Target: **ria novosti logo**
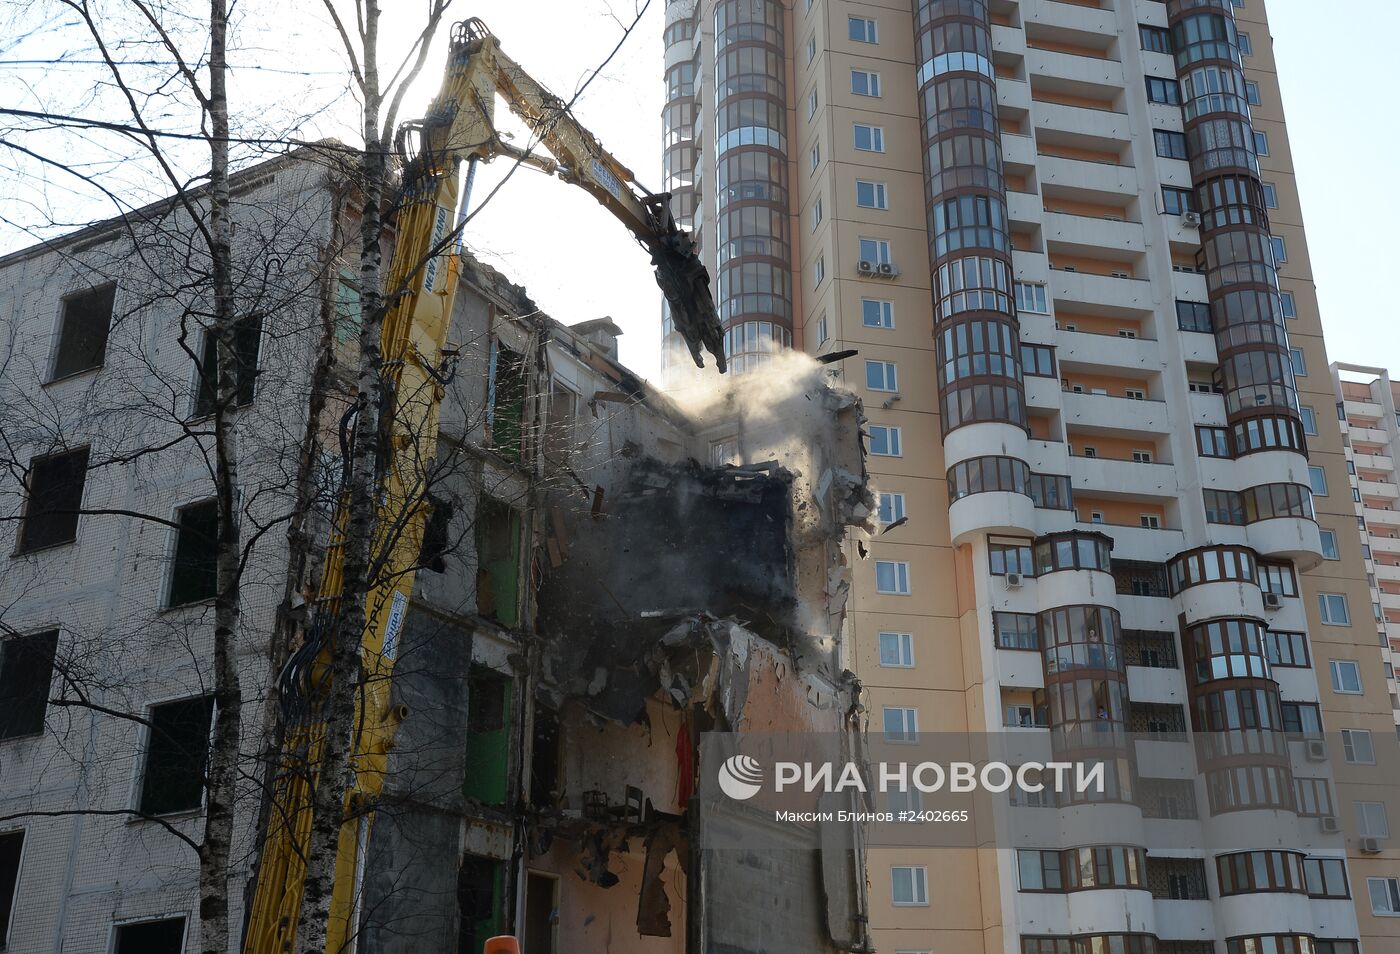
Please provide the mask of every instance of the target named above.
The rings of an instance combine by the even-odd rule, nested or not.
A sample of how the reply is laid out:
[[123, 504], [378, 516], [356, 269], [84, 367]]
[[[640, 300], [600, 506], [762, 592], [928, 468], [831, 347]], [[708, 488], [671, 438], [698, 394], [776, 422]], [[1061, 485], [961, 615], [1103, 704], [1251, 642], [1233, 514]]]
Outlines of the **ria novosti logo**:
[[718, 783], [724, 794], [735, 800], [747, 800], [758, 793], [764, 780], [762, 765], [751, 756], [740, 754], [731, 757], [722, 763], [718, 772]]
[[[1101, 795], [1106, 791], [1105, 765], [1101, 762], [1028, 762], [1015, 766], [996, 761], [981, 763], [964, 762], [876, 763], [872, 779], [858, 763], [801, 763], [777, 761], [773, 766], [773, 790], [780, 794], [793, 787], [809, 793], [917, 791], [927, 793], [965, 794], [980, 790], [1000, 794], [1014, 788], [1031, 794], [1046, 791], [1082, 794], [1091, 790]], [[720, 789], [729, 798], [742, 801], [752, 798], [763, 788], [766, 780], [763, 764], [749, 755], [739, 754], [724, 760], [716, 774]]]

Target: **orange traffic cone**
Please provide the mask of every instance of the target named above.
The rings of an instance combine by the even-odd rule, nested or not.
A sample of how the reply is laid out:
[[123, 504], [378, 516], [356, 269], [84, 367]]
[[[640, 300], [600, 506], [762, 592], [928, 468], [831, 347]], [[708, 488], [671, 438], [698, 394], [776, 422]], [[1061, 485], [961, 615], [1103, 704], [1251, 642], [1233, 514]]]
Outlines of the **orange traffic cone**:
[[488, 939], [485, 943], [483, 954], [520, 954], [520, 947], [516, 938], [512, 936], [498, 936]]

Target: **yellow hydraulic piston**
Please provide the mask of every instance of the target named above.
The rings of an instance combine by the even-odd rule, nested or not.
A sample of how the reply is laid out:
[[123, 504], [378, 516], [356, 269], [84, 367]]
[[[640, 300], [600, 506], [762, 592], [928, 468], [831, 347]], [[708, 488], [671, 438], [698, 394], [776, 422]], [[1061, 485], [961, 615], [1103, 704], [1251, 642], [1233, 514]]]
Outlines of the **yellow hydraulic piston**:
[[[564, 104], [501, 53], [498, 43], [478, 19], [453, 26], [450, 56], [442, 85], [427, 117], [400, 130], [399, 144], [405, 158], [397, 235], [385, 286], [390, 296], [381, 336], [384, 374], [392, 399], [387, 464], [379, 490], [373, 553], [389, 555], [367, 594], [362, 649], [364, 680], [358, 693], [351, 756], [353, 775], [339, 837], [326, 952], [354, 951], [357, 915], [375, 801], [382, 791], [391, 742], [406, 710], [392, 703], [390, 683], [426, 525], [425, 474], [435, 458], [447, 334], [460, 272], [458, 237], [460, 166], [507, 155], [585, 189], [624, 223], [650, 254], [675, 322], [699, 365], [702, 345], [725, 370], [721, 328], [709, 289], [709, 276], [696, 255], [690, 234], [676, 226], [666, 194], [651, 194], [577, 122]], [[280, 680], [285, 735], [244, 943], [245, 954], [291, 954], [303, 892], [313, 790], [325, 735], [320, 706], [329, 691], [327, 629], [342, 592], [344, 507], [342, 500], [306, 644], [294, 654]], [[493, 122], [495, 95], [500, 94], [550, 154], [543, 157], [503, 143]]]

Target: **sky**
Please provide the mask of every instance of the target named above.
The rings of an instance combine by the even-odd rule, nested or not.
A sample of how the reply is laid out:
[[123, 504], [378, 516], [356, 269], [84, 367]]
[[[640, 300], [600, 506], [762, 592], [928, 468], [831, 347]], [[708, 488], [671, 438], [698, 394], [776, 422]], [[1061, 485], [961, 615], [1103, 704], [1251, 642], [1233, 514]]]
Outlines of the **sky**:
[[[1332, 359], [1400, 368], [1400, 335], [1388, 323], [1396, 318], [1378, 290], [1395, 257], [1388, 224], [1400, 220], [1400, 176], [1395, 175], [1400, 147], [1391, 38], [1400, 32], [1400, 3], [1395, 0], [1270, 0], [1269, 10], [1328, 352]], [[621, 358], [641, 374], [654, 377], [659, 369], [659, 297], [646, 256], [621, 225], [582, 191], [521, 168], [470, 223], [465, 238], [473, 252], [524, 286], [542, 309], [565, 324], [609, 315], [622, 327]], [[664, 0], [481, 0], [468, 7], [458, 0], [453, 17], [480, 16], [521, 66], [566, 100], [607, 56], [639, 9], [644, 12], [629, 39], [573, 106], [576, 117], [650, 189], [660, 189], [660, 113], [663, 102], [661, 58]], [[343, 91], [344, 67], [319, 4], [305, 0], [241, 0], [231, 92], [246, 128], [295, 126], [307, 138], [324, 135], [355, 140], [354, 101]], [[100, 103], [100, 93], [82, 94], [94, 77], [91, 66], [6, 67], [11, 60], [55, 58], [56, 28], [0, 47], [0, 101], [25, 105], [51, 100], [54, 88], [78, 105]], [[42, 202], [3, 203], [17, 196], [0, 182], [0, 253], [112, 210], [54, 179], [45, 183]], [[421, 115], [435, 91], [448, 44], [444, 34], [407, 99], [401, 119]], [[418, 0], [386, 0], [385, 59], [406, 48]], [[479, 174], [474, 195], [478, 203], [500, 180], [510, 163], [500, 159]], [[122, 182], [120, 154], [112, 153], [102, 172]], [[203, 2], [184, 0], [192, 24], [208, 9]], [[0, 151], [0, 179], [16, 163]]]

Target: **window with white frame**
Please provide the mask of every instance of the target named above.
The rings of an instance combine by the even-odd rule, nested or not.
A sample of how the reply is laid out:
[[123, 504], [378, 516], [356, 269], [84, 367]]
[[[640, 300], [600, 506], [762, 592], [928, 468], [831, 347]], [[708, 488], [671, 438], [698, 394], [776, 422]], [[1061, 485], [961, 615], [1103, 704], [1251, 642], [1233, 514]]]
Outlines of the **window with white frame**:
[[811, 64], [815, 58], [816, 52], [816, 40], [814, 35], [807, 40], [805, 51], [805, 60], [806, 64]]
[[1273, 253], [1274, 259], [1276, 263], [1286, 263], [1288, 259], [1285, 240], [1282, 237], [1270, 235], [1270, 242]]
[[851, 69], [851, 90], [854, 95], [873, 97], [879, 97], [881, 93], [881, 78], [878, 72], [855, 69]]
[[857, 205], [862, 208], [884, 210], [888, 209], [888, 192], [886, 183], [863, 180], [856, 180], [856, 189]]
[[879, 638], [880, 666], [890, 668], [909, 668], [914, 665], [912, 647], [912, 634], [896, 632], [880, 632]]
[[818, 108], [819, 102], [817, 89], [813, 89], [809, 94], [807, 102], [807, 112], [806, 117], [809, 122], [813, 118]]
[[910, 707], [895, 707], [885, 706], [883, 710], [883, 736], [886, 741], [893, 742], [916, 742], [918, 738], [917, 709]]
[[1305, 357], [1301, 349], [1289, 349], [1290, 359], [1295, 376], [1304, 376], [1308, 375]]
[[901, 493], [884, 492], [879, 495], [879, 513], [881, 525], [888, 526], [906, 516], [905, 503], [905, 495]]
[[1379, 916], [1400, 916], [1400, 878], [1392, 877], [1386, 877], [1380, 878], [1370, 877], [1367, 881], [1372, 913]]
[[1300, 415], [1305, 435], [1317, 436], [1315, 411], [1311, 406], [1300, 406]]
[[1328, 593], [1319, 593], [1318, 597], [1319, 613], [1323, 624], [1345, 626], [1350, 624], [1349, 608], [1345, 594]]
[[877, 590], [880, 594], [903, 595], [910, 595], [909, 564], [905, 561], [877, 560], [875, 563]]
[[1259, 130], [1254, 130], [1254, 138], [1256, 153], [1260, 156], [1266, 157], [1270, 155], [1268, 137], [1266, 133]]
[[816, 325], [817, 339], [818, 345], [826, 343], [830, 338], [828, 317], [824, 312], [818, 319]]
[[1045, 285], [1037, 283], [1015, 282], [1015, 290], [1017, 307], [1018, 311], [1031, 313], [1048, 314], [1048, 303]]
[[1328, 496], [1328, 486], [1325, 472], [1322, 467], [1313, 465], [1308, 467], [1309, 481], [1312, 492], [1314, 496]]
[[814, 264], [814, 288], [820, 285], [824, 279], [825, 275], [825, 268], [824, 255], [820, 255]]
[[890, 241], [883, 239], [859, 238], [859, 257], [861, 261], [869, 262], [877, 265], [892, 264], [891, 249]]
[[1246, 81], [1245, 85], [1247, 101], [1250, 105], [1255, 106], [1261, 105], [1262, 101], [1258, 82]]
[[1241, 54], [1246, 56], [1253, 55], [1252, 42], [1249, 34], [1244, 32], [1237, 32], [1237, 41]]
[[896, 426], [870, 425], [868, 429], [870, 454], [876, 456], [887, 456], [898, 457], [902, 456], [902, 437], [901, 428]]
[[1375, 764], [1375, 758], [1372, 738], [1369, 730], [1357, 729], [1341, 729], [1343, 747], [1344, 761], [1353, 764]]
[[1280, 297], [1282, 313], [1285, 318], [1296, 319], [1297, 315], [1295, 302], [1293, 294], [1288, 291], [1280, 291]]
[[928, 906], [927, 871], [925, 866], [892, 866], [891, 871], [892, 900], [895, 905], [906, 906]]
[[1359, 665], [1356, 661], [1348, 660], [1331, 660], [1329, 664], [1332, 687], [1334, 692], [1345, 694], [1362, 694], [1362, 689]]
[[1276, 186], [1271, 183], [1262, 183], [1263, 193], [1266, 208], [1273, 209], [1278, 209]]
[[874, 391], [889, 392], [898, 391], [896, 363], [892, 362], [879, 360], [865, 360], [866, 384], [867, 388]]
[[810, 172], [814, 173], [820, 165], [821, 157], [820, 148], [820, 144], [816, 143], [811, 148], [809, 155]]
[[1354, 801], [1358, 834], [1362, 837], [1383, 839], [1389, 837], [1388, 821], [1384, 803], [1377, 801]]
[[848, 16], [848, 38], [853, 41], [873, 44], [878, 43], [878, 35], [877, 24], [874, 19], [854, 16]]
[[824, 214], [824, 207], [822, 197], [817, 197], [813, 203], [811, 211], [811, 227], [812, 231], [816, 230], [823, 220]]
[[854, 148], [859, 151], [864, 151], [881, 153], [885, 151], [884, 138], [884, 131], [882, 127], [865, 124], [857, 123], [853, 125], [853, 134]]
[[1325, 559], [1330, 560], [1340, 560], [1335, 531], [1328, 530], [1320, 530], [1321, 546], [1321, 551]]
[[861, 299], [862, 321], [865, 327], [889, 329], [894, 328], [893, 307], [893, 302], [885, 300], [867, 299]]

